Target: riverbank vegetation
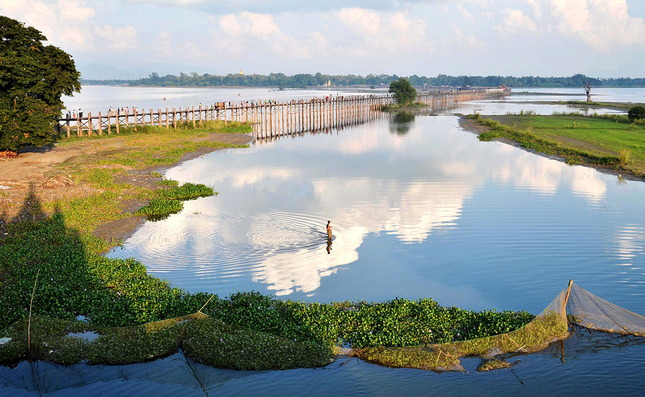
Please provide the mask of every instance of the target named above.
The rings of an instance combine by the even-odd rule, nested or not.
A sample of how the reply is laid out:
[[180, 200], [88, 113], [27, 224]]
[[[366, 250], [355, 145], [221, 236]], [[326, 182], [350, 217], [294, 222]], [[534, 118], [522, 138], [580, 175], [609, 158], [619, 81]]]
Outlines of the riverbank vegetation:
[[576, 113], [539, 116], [529, 113], [514, 115], [497, 116], [485, 118], [477, 114], [467, 117], [476, 123], [486, 127], [486, 131], [479, 135], [480, 140], [506, 139], [517, 143], [526, 148], [543, 154], [561, 157], [569, 164], [585, 164], [597, 167], [634, 175], [641, 178], [645, 176], [645, 123], [641, 120], [630, 121], [627, 115], [600, 115], [586, 116]]
[[[153, 201], [168, 200], [173, 198], [166, 196], [175, 190], [167, 186], [155, 184], [161, 180], [161, 174], [155, 173], [155, 169], [177, 163], [187, 154], [224, 148], [246, 146], [223, 143], [217, 137], [222, 133], [238, 133], [250, 132], [250, 127], [239, 123], [225, 123], [221, 121], [213, 121], [196, 128], [191, 123], [176, 129], [151, 126], [123, 129], [120, 134], [100, 135], [67, 138], [60, 140], [57, 146], [64, 148], [68, 146], [87, 146], [91, 148], [57, 166], [50, 174], [54, 180], [62, 176], [69, 180], [72, 185], [81, 188], [83, 193], [69, 199], [43, 202], [36, 216], [50, 215], [57, 211], [63, 215], [67, 226], [76, 229], [84, 236], [93, 234], [98, 226], [134, 216], [133, 212]], [[196, 187], [189, 185], [178, 190], [202, 190], [208, 187]], [[176, 202], [165, 206], [167, 211], [170, 205], [177, 207], [183, 205], [178, 200], [172, 200]], [[109, 248], [111, 244], [105, 244], [104, 250]]]
[[215, 193], [207, 187], [161, 180], [157, 167], [175, 163], [185, 154], [203, 147], [210, 149], [216, 145], [212, 132], [249, 131], [247, 126], [220, 122], [198, 130], [157, 130], [152, 127], [119, 135], [75, 138], [62, 144], [73, 145], [97, 139], [104, 143], [89, 153], [57, 166], [55, 172], [86, 188], [86, 195], [72, 199], [42, 202], [35, 190], [25, 199], [18, 214], [10, 220], [5, 214], [0, 221], [0, 336], [0, 363], [30, 358], [69, 364], [81, 361], [116, 364], [143, 361], [170, 354], [179, 348], [198, 361], [224, 368], [247, 369], [277, 369], [318, 366], [328, 363], [334, 347], [407, 346], [448, 342], [497, 334], [514, 330], [529, 322], [534, 316], [525, 312], [477, 312], [442, 306], [430, 299], [414, 301], [399, 299], [381, 303], [347, 302], [324, 304], [283, 301], [253, 292], [242, 292], [223, 298], [203, 293], [188, 293], [148, 274], [145, 265], [135, 260], [106, 258], [103, 253], [120, 242], [101, 238], [94, 233], [99, 226], [133, 216], [132, 212], [157, 199], [177, 201]]
[[375, 346], [411, 346], [463, 340], [513, 331], [534, 318], [526, 312], [474, 312], [451, 307], [443, 307], [430, 299], [413, 300], [397, 299], [382, 303], [352, 302], [321, 304], [277, 300], [254, 292], [242, 292], [223, 299], [203, 293], [188, 293], [147, 274], [144, 264], [131, 259], [110, 259], [99, 254], [104, 245], [95, 237], [67, 227], [64, 215], [58, 212], [38, 221], [9, 224], [0, 249], [0, 266], [3, 282], [0, 287], [0, 303], [4, 309], [0, 314], [0, 335], [6, 342], [0, 346], [0, 362], [6, 362], [29, 358], [70, 364], [85, 360], [94, 363], [126, 363], [147, 360], [172, 353], [179, 347], [199, 361], [226, 368], [245, 369], [270, 369], [317, 366], [328, 363], [334, 346], [368, 347]]
[[[109, 85], [157, 86], [168, 87], [231, 87], [235, 86], [296, 88], [323, 87], [330, 82], [333, 87], [364, 86], [376, 88], [381, 87], [386, 88], [393, 81], [397, 80], [402, 76], [385, 74], [353, 75], [305, 74], [287, 75], [280, 73], [273, 73], [266, 75], [233, 73], [226, 75], [200, 74], [193, 72], [189, 74], [169, 75], [161, 76], [154, 72], [145, 78], [130, 80], [80, 80], [84, 84]], [[583, 83], [589, 82], [595, 87], [645, 87], [645, 78], [594, 78], [579, 74], [567, 77], [511, 76], [452, 76], [440, 74], [435, 77], [413, 75], [406, 77], [414, 87], [428, 86], [437, 87], [459, 87], [466, 86], [495, 87], [501, 85], [509, 87], [566, 87], [581, 88]]]
[[76, 69], [74, 61], [71, 56], [59, 48], [52, 45], [43, 45], [48, 40], [41, 32], [16, 20], [0, 15], [0, 153], [12, 158], [20, 148], [30, 146], [41, 147], [54, 141], [55, 135], [54, 124], [64, 108], [61, 97], [65, 95], [70, 96], [81, 91], [80, 74]]

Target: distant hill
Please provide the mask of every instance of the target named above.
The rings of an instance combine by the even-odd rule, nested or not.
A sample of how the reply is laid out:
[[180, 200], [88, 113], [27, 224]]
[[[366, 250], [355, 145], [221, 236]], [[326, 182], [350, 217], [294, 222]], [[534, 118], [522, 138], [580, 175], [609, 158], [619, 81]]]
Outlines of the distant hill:
[[[91, 85], [121, 85], [175, 87], [212, 87], [235, 86], [261, 87], [304, 88], [327, 86], [339, 87], [348, 86], [364, 86], [371, 87], [388, 86], [390, 82], [403, 76], [381, 74], [377, 75], [370, 74], [366, 76], [353, 75], [298, 74], [290, 76], [280, 73], [272, 73], [268, 75], [257, 75], [229, 74], [225, 76], [212, 75], [207, 73], [201, 75], [192, 71], [192, 74], [167, 75], [163, 76], [153, 73], [146, 78], [127, 80], [92, 80], [82, 79], [80, 83]], [[443, 86], [457, 87], [468, 86], [484, 86], [488, 87], [503, 85], [509, 87], [582, 87], [583, 83], [590, 82], [593, 87], [645, 87], [645, 78], [594, 78], [579, 74], [568, 77], [550, 77], [528, 76], [519, 77], [509, 76], [450, 76], [441, 74], [435, 77], [429, 77], [413, 75], [407, 77], [413, 86], [421, 87], [425, 85], [434, 87]]]

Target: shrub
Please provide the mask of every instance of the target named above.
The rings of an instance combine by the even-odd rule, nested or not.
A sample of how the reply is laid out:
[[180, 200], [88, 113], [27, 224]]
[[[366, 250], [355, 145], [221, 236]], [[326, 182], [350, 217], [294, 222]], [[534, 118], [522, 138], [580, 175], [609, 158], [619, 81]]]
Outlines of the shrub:
[[399, 79], [391, 82], [389, 88], [388, 92], [392, 93], [398, 105], [402, 106], [406, 106], [414, 102], [417, 94], [415, 90], [407, 79], [403, 78], [399, 78]]
[[628, 112], [628, 116], [630, 123], [635, 121], [636, 120], [645, 119], [645, 107], [638, 105], [630, 108]]

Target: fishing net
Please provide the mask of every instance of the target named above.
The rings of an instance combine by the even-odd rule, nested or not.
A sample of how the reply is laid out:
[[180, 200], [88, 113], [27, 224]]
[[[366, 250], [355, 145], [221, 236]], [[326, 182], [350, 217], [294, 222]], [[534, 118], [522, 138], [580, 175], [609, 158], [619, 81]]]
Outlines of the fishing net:
[[605, 300], [585, 290], [574, 284], [571, 289], [571, 292], [567, 307], [567, 312], [571, 317], [572, 322], [579, 326], [591, 329], [614, 333], [641, 336], [645, 336], [645, 316], [630, 311]]

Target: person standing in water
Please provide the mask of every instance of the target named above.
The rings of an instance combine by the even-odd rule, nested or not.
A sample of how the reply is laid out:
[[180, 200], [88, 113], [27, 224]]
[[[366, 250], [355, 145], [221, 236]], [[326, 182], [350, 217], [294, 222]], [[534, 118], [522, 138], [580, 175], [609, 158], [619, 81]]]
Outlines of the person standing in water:
[[330, 221], [328, 221], [327, 226], [327, 231], [328, 239], [331, 240], [332, 238], [332, 226], [330, 225]]

